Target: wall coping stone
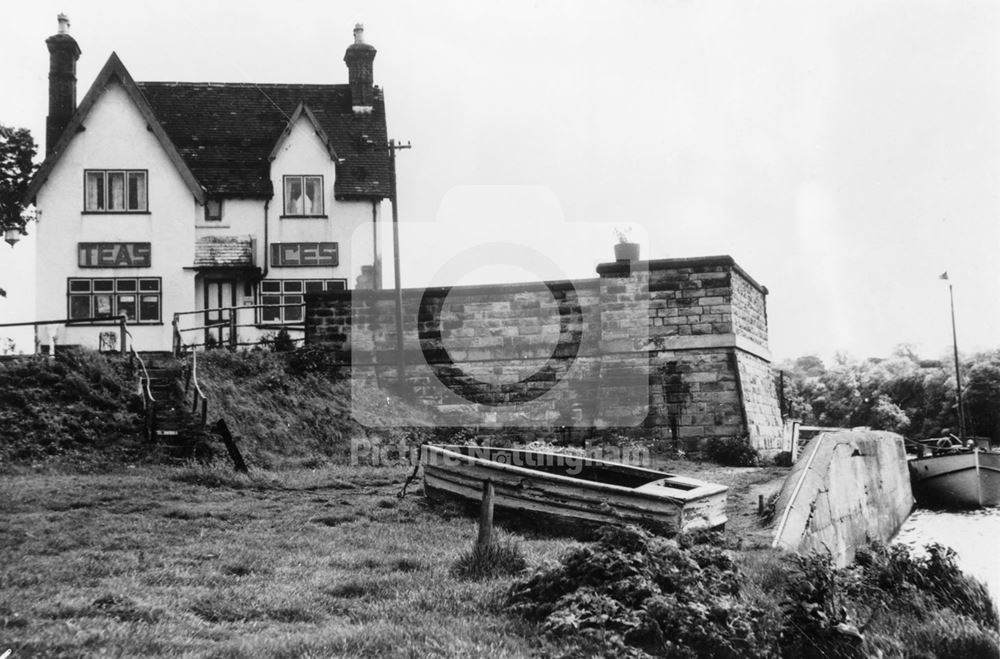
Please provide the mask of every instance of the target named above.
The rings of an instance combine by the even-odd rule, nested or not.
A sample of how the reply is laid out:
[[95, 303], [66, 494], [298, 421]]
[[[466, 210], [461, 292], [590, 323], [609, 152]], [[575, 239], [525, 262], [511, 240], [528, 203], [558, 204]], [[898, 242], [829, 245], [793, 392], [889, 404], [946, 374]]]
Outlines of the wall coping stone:
[[[579, 292], [584, 291], [598, 292], [601, 280], [595, 278], [580, 280], [561, 280], [539, 281], [493, 284], [463, 285], [450, 287], [444, 286], [421, 288], [404, 288], [401, 292], [404, 297], [419, 298], [427, 294], [434, 296], [442, 296], [454, 288], [459, 293], [480, 294], [511, 294], [549, 290], [568, 290], [572, 288]], [[360, 289], [306, 293], [305, 300], [351, 300], [354, 296], [376, 300], [395, 300], [395, 290], [392, 288], [378, 290]]]
[[646, 270], [653, 271], [685, 268], [723, 266], [732, 268], [764, 295], [768, 295], [768, 289], [760, 284], [735, 262], [732, 256], [728, 255], [712, 255], [714, 256], [674, 258], [629, 262], [621, 261], [602, 263], [597, 266], [597, 273], [601, 276], [628, 276], [631, 272]]

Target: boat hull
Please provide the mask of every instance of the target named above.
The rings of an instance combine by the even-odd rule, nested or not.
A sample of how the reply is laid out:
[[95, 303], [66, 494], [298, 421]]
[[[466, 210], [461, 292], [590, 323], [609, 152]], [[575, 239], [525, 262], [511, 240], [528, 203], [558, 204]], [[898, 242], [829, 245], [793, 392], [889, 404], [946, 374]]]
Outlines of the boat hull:
[[424, 445], [422, 453], [425, 493], [431, 498], [448, 497], [474, 502], [481, 501], [483, 481], [490, 480], [494, 486], [494, 506], [534, 521], [551, 520], [563, 527], [636, 524], [665, 535], [697, 530], [722, 528], [725, 523], [726, 487], [679, 476], [609, 462], [551, 453], [479, 447], [438, 446]]
[[975, 451], [919, 458], [910, 461], [909, 466], [914, 495], [921, 504], [938, 506], [971, 508], [1000, 506], [1000, 454]]

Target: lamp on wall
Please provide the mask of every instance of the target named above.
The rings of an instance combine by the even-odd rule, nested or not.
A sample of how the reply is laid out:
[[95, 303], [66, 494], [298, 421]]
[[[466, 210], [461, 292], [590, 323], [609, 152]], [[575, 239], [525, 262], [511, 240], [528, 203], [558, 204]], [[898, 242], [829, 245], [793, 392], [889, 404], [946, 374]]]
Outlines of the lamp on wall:
[[[6, 229], [4, 233], [4, 240], [13, 247], [20, 239], [28, 235], [24, 227], [12, 227]], [[31, 221], [40, 222], [43, 211], [32, 206], [30, 206], [21, 212], [21, 217], [25, 222], [25, 227], [27, 222]]]
[[6, 229], [4, 241], [13, 247], [24, 235], [26, 235], [23, 229], [17, 228], [15, 227]]

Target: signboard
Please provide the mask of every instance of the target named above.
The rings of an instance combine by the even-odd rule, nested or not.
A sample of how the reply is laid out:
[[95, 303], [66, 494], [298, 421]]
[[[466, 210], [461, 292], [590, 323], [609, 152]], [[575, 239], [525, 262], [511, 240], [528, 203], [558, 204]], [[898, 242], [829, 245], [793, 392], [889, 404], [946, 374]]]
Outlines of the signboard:
[[151, 243], [78, 243], [78, 261], [79, 267], [98, 267], [109, 268], [132, 267], [151, 267]]
[[337, 266], [339, 262], [338, 243], [332, 242], [321, 242], [317, 243], [271, 243], [270, 265], [274, 267], [330, 266]]

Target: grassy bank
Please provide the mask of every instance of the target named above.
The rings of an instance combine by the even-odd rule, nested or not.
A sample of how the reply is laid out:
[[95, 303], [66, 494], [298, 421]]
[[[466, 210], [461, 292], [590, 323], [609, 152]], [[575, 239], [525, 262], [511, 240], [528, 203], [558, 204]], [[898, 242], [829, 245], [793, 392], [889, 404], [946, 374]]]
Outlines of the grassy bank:
[[[500, 597], [508, 582], [470, 583], [448, 576], [457, 554], [473, 542], [475, 529], [469, 520], [427, 509], [420, 496], [394, 497], [404, 478], [402, 470], [343, 469], [262, 473], [236, 478], [221, 470], [201, 468], [171, 469], [144, 467], [113, 475], [33, 475], [8, 478], [0, 487], [4, 503], [0, 547], [0, 650], [14, 648], [14, 656], [67, 656], [102, 653], [137, 656], [193, 654], [218, 657], [395, 656], [406, 653], [522, 657], [530, 652], [533, 642], [521, 623], [502, 614]], [[554, 556], [567, 546], [567, 540], [524, 540], [524, 547], [535, 562]]]
[[[604, 545], [523, 533], [504, 536], [526, 561], [527, 572], [478, 581], [462, 580], [453, 569], [476, 535], [475, 523], [454, 508], [429, 507], [416, 484], [402, 501], [395, 496], [409, 472], [409, 466], [348, 466], [350, 439], [416, 441], [423, 430], [372, 431], [352, 421], [348, 384], [325, 377], [321, 355], [215, 352], [201, 360], [202, 377], [214, 414], [226, 417], [254, 468], [249, 476], [235, 476], [225, 464], [173, 466], [156, 464], [156, 453], [143, 443], [128, 406], [134, 404], [126, 365], [88, 353], [1, 365], [0, 390], [33, 393], [39, 400], [3, 396], [0, 410], [7, 425], [0, 487], [0, 655], [9, 647], [16, 657], [85, 655], [255, 657], [398, 656], [513, 656], [605, 653], [609, 655], [715, 656], [726, 647], [743, 656], [999, 657], [995, 612], [985, 593], [939, 552], [931, 564], [905, 554], [874, 550], [853, 570], [835, 571], [816, 556], [799, 560], [775, 553], [757, 511], [787, 473], [780, 467], [737, 468], [654, 455], [652, 466], [729, 486], [726, 532], [701, 546], [621, 533]], [[391, 405], [372, 393], [352, 402], [405, 426], [431, 422], [421, 410]], [[686, 636], [681, 646], [664, 643], [679, 634], [669, 626], [682, 618]]]
[[[632, 646], [610, 643], [623, 617], [588, 616], [587, 607], [596, 601], [578, 588], [586, 586], [597, 592], [617, 560], [637, 568], [663, 552], [643, 549], [631, 559], [627, 552], [583, 561], [587, 577], [577, 577], [546, 605], [562, 611], [555, 626], [544, 617], [513, 614], [508, 594], [521, 575], [470, 582], [454, 576], [453, 566], [475, 539], [475, 522], [456, 509], [429, 506], [417, 488], [400, 501], [396, 496], [408, 471], [403, 468], [325, 468], [255, 472], [239, 477], [223, 466], [139, 467], [102, 474], [24, 474], [3, 479], [0, 489], [0, 651], [13, 648], [15, 656], [75, 656], [86, 655], [252, 657], [401, 656], [523, 656], [581, 651], [580, 638], [599, 639], [584, 650], [619, 655]], [[961, 596], [942, 604], [928, 588], [915, 586], [905, 578], [919, 571], [903, 559], [883, 560], [868, 574], [832, 571], [821, 562], [800, 563], [772, 552], [754, 514], [757, 491], [773, 483], [775, 469], [724, 469], [697, 463], [674, 463], [674, 467], [731, 485], [726, 534], [693, 554], [677, 553], [673, 574], [687, 574], [685, 583], [726, 584], [711, 591], [739, 625], [752, 621], [760, 651], [746, 656], [780, 656], [780, 637], [790, 625], [805, 630], [807, 639], [839, 634], [838, 625], [864, 633], [867, 651], [877, 648], [887, 656], [996, 656], [969, 651], [996, 648], [996, 630], [960, 611]], [[562, 538], [507, 534], [521, 549], [530, 570], [553, 570], [557, 560], [584, 550], [601, 557], [598, 546]], [[628, 588], [607, 591], [641, 604], [645, 592], [634, 578]], [[686, 610], [713, 615], [700, 596]], [[928, 652], [928, 648], [953, 648], [952, 654]], [[717, 656], [709, 652], [664, 656]], [[692, 573], [692, 559], [706, 561]], [[671, 596], [682, 603], [684, 594], [676, 589]], [[660, 566], [649, 575], [671, 574]], [[949, 583], [967, 583], [951, 575]]]

